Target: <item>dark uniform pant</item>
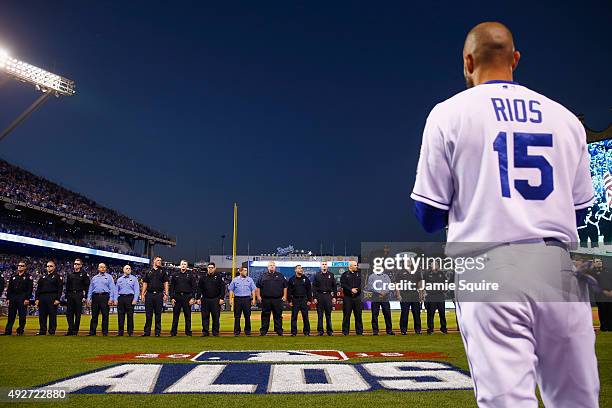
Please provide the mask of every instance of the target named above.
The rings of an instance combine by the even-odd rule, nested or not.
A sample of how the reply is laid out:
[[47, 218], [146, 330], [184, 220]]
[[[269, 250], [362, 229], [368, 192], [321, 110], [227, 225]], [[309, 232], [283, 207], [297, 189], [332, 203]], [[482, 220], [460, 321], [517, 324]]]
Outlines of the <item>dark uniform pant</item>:
[[591, 247], [598, 247], [599, 237], [599, 232], [598, 227], [592, 224], [588, 223], [585, 229], [589, 239], [590, 239], [591, 243]]
[[146, 318], [144, 328], [144, 335], [150, 335], [151, 331], [153, 316], [155, 313], [155, 335], [161, 334], [161, 320], [163, 309], [163, 292], [147, 292], [145, 295], [145, 306]]
[[355, 323], [355, 329], [356, 333], [360, 335], [363, 334], [362, 309], [362, 302], [361, 297], [355, 297], [345, 296], [343, 299], [343, 310], [342, 333], [346, 335], [350, 330], [350, 325], [351, 313], [355, 314], [354, 315]]
[[373, 333], [375, 334], [379, 332], [379, 328], [378, 321], [380, 309], [382, 309], [384, 319], [385, 323], [385, 327], [386, 333], [392, 333], [392, 321], [390, 305], [389, 301], [383, 301], [381, 302], [372, 302], [372, 312], [371, 321]]
[[612, 331], [612, 299], [609, 301], [601, 302], [597, 302], [598, 310], [598, 314], [600, 322], [600, 331]]
[[297, 322], [298, 314], [301, 313], [303, 322], [303, 333], [308, 336], [310, 332], [310, 325], [308, 313], [307, 297], [302, 297], [300, 298], [293, 298], [292, 302], [291, 325], [291, 334], [297, 334]]
[[207, 335], [209, 334], [210, 319], [212, 316], [212, 332], [213, 336], [219, 335], [220, 319], [220, 307], [219, 300], [218, 296], [217, 298], [203, 298], [201, 302], [201, 310], [202, 330], [202, 334]]
[[125, 294], [123, 295], [119, 295], [117, 304], [118, 320], [118, 334], [122, 336], [124, 332], [125, 320], [127, 314], [127, 331], [129, 335], [133, 335], [134, 325], [134, 306], [132, 303], [135, 295], [129, 295]]
[[171, 330], [171, 334], [176, 335], [178, 331], [178, 325], [181, 312], [183, 312], [185, 321], [185, 335], [192, 335], [191, 324], [191, 306], [189, 302], [191, 298], [191, 293], [176, 293], [174, 298], [175, 302], [173, 309], [173, 317]]
[[262, 302], [261, 323], [260, 334], [264, 335], [268, 333], [270, 321], [270, 315], [273, 314], [274, 326], [274, 330], [277, 334], [281, 335], [283, 334], [282, 321], [282, 316], [283, 302], [281, 298], [263, 298]]
[[322, 293], [318, 295], [317, 302], [317, 313], [318, 319], [317, 326], [317, 330], [320, 335], [324, 333], [323, 325], [323, 321], [324, 315], [326, 322], [326, 330], [329, 335], [333, 334], [332, 321], [332, 311], [333, 307], [332, 300], [332, 295], [329, 293]]
[[95, 335], [96, 333], [98, 322], [98, 317], [101, 312], [102, 315], [102, 332], [104, 335], [108, 335], [109, 318], [110, 306], [107, 304], [111, 296], [107, 293], [94, 294], [92, 296], [91, 315], [90, 328], [89, 335]]
[[8, 319], [5, 331], [6, 334], [11, 334], [12, 330], [17, 314], [19, 314], [19, 325], [17, 330], [17, 334], [23, 334], [26, 325], [26, 321], [28, 306], [23, 304], [27, 297], [24, 295], [9, 297]]
[[66, 292], [66, 316], [68, 324], [68, 334], [78, 334], [82, 312], [83, 306], [83, 297], [84, 299], [83, 291], [76, 292]]
[[421, 302], [400, 302], [401, 313], [400, 316], [400, 330], [402, 333], [406, 333], [408, 328], [408, 323], [410, 310], [412, 310], [412, 314], [414, 325], [414, 329], [415, 333], [421, 333], [421, 318], [420, 314], [421, 308]]
[[244, 329], [246, 335], [250, 335], [251, 331], [251, 324], [250, 320], [251, 310], [251, 296], [241, 296], [239, 297], [234, 297], [234, 334], [239, 335], [241, 331], [241, 325], [240, 323], [241, 315], [244, 315], [245, 320], [245, 324]]
[[[57, 307], [54, 303], [56, 295], [55, 293], [44, 293], [39, 295], [39, 306], [38, 304], [39, 312], [39, 333], [46, 334], [48, 329], [48, 334], [54, 334], [56, 330], [57, 326]], [[47, 325], [47, 319], [48, 321], [48, 328]]]
[[438, 311], [440, 322], [440, 328], [441, 332], [446, 333], [447, 329], [445, 313], [445, 304], [442, 300], [442, 302], [425, 302], [425, 306], [427, 311], [427, 332], [431, 334], [434, 330], [434, 318], [436, 311]]

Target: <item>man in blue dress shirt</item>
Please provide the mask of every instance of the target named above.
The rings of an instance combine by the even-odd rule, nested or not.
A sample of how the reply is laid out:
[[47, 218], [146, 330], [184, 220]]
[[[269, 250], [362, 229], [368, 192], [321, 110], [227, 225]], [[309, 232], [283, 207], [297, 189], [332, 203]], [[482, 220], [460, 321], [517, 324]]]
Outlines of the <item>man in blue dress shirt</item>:
[[127, 328], [128, 336], [132, 336], [134, 327], [134, 305], [138, 302], [139, 298], [140, 286], [137, 278], [131, 275], [131, 266], [126, 264], [123, 268], [123, 276], [119, 277], [116, 283], [116, 291], [118, 297], [115, 301], [117, 305], [118, 317], [118, 336], [123, 336], [124, 329], [125, 318], [127, 314]]
[[116, 288], [112, 277], [107, 273], [107, 266], [103, 263], [98, 264], [98, 274], [93, 277], [90, 284], [87, 297], [87, 303], [91, 308], [91, 316], [89, 336], [95, 336], [98, 322], [98, 315], [102, 312], [102, 332], [103, 336], [108, 336], [108, 328], [110, 307], [116, 297]]
[[241, 318], [241, 314], [244, 315], [245, 321], [245, 335], [249, 336], [251, 333], [251, 324], [250, 320], [251, 310], [251, 306], [256, 305], [256, 286], [252, 278], [247, 275], [247, 267], [241, 267], [239, 271], [239, 276], [237, 276], [233, 279], [228, 288], [230, 292], [230, 302], [232, 302], [234, 313], [234, 335], [239, 337], [241, 330], [240, 320]]

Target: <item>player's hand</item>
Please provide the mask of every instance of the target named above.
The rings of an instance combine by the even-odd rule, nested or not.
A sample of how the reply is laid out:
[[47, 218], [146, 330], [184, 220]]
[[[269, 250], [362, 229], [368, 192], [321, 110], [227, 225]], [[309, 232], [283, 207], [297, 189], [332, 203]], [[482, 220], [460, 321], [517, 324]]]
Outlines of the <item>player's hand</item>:
[[313, 302], [315, 305], [318, 304], [318, 300], [315, 298], [313, 301]]
[[166, 294], [164, 294], [163, 299], [164, 302], [167, 302], [168, 298], [168, 295]]
[[225, 303], [223, 299], [219, 299], [219, 305], [223, 305]]
[[332, 298], [332, 304], [334, 304], [334, 306], [337, 302], [336, 298]]
[[356, 294], [358, 290], [357, 288], [352, 288], [351, 291], [351, 293]]
[[309, 301], [307, 301], [307, 306], [310, 306], [311, 304], [311, 302]]
[[200, 301], [199, 299], [195, 301], [196, 304], [201, 305], [201, 299]]
[[195, 301], [192, 297], [189, 301], [189, 305], [193, 305], [195, 302]]
[[132, 305], [136, 305], [137, 303], [134, 299], [131, 303]]
[[87, 299], [86, 304], [88, 307], [91, 307], [91, 302], [92, 301], [88, 300]]
[[262, 300], [261, 296], [257, 296], [257, 300], [260, 304], [262, 301]]
[[140, 297], [141, 301], [144, 302], [145, 300], [146, 293], [142, 293]]
[[291, 302], [289, 302], [289, 306], [292, 307], [293, 305], [293, 303]]
[[252, 299], [251, 304], [253, 306], [255, 306], [257, 302], [256, 299]]
[[56, 300], [52, 303], [56, 306], [60, 304], [60, 301], [58, 300]]
[[282, 301], [285, 302], [287, 302], [287, 298], [286, 297], [282, 297]]
[[30, 303], [31, 302], [27, 299], [25, 300], [24, 301], [24, 305], [28, 306]]
[[229, 301], [230, 304], [233, 308], [234, 303], [234, 299], [232, 298], [230, 298]]
[[113, 306], [113, 302], [114, 301], [110, 300], [106, 303], [110, 306]]
[[35, 300], [35, 307], [38, 307], [39, 305], [39, 300]]
[[173, 306], [174, 306], [176, 302], [175, 303], [175, 299], [172, 299], [171, 302]]

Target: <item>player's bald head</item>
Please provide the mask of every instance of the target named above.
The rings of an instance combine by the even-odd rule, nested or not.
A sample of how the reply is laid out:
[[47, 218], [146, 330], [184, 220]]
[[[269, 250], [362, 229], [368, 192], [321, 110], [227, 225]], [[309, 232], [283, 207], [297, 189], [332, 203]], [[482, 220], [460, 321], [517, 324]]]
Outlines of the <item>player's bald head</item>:
[[463, 50], [464, 68], [468, 87], [474, 85], [473, 73], [477, 70], [496, 70], [502, 72], [506, 71], [510, 73], [514, 70], [520, 56], [515, 50], [512, 33], [504, 24], [497, 22], [484, 22], [477, 25], [470, 30], [466, 37]]
[[514, 46], [512, 33], [506, 26], [498, 22], [485, 22], [479, 24], [470, 30], [466, 38], [464, 45], [464, 55], [469, 54], [473, 55], [477, 64], [488, 65], [498, 65], [511, 64], [513, 59]]

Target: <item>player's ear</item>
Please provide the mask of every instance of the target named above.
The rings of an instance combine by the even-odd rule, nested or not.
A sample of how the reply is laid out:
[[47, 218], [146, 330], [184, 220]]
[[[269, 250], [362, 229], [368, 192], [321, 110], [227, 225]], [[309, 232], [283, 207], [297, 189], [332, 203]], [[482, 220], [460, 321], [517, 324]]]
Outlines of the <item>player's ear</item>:
[[521, 55], [519, 51], [514, 51], [513, 55], [512, 70], [513, 71], [516, 69]]
[[472, 55], [470, 54], [464, 54], [463, 58], [464, 62], [464, 72], [471, 75], [474, 71], [474, 59]]

